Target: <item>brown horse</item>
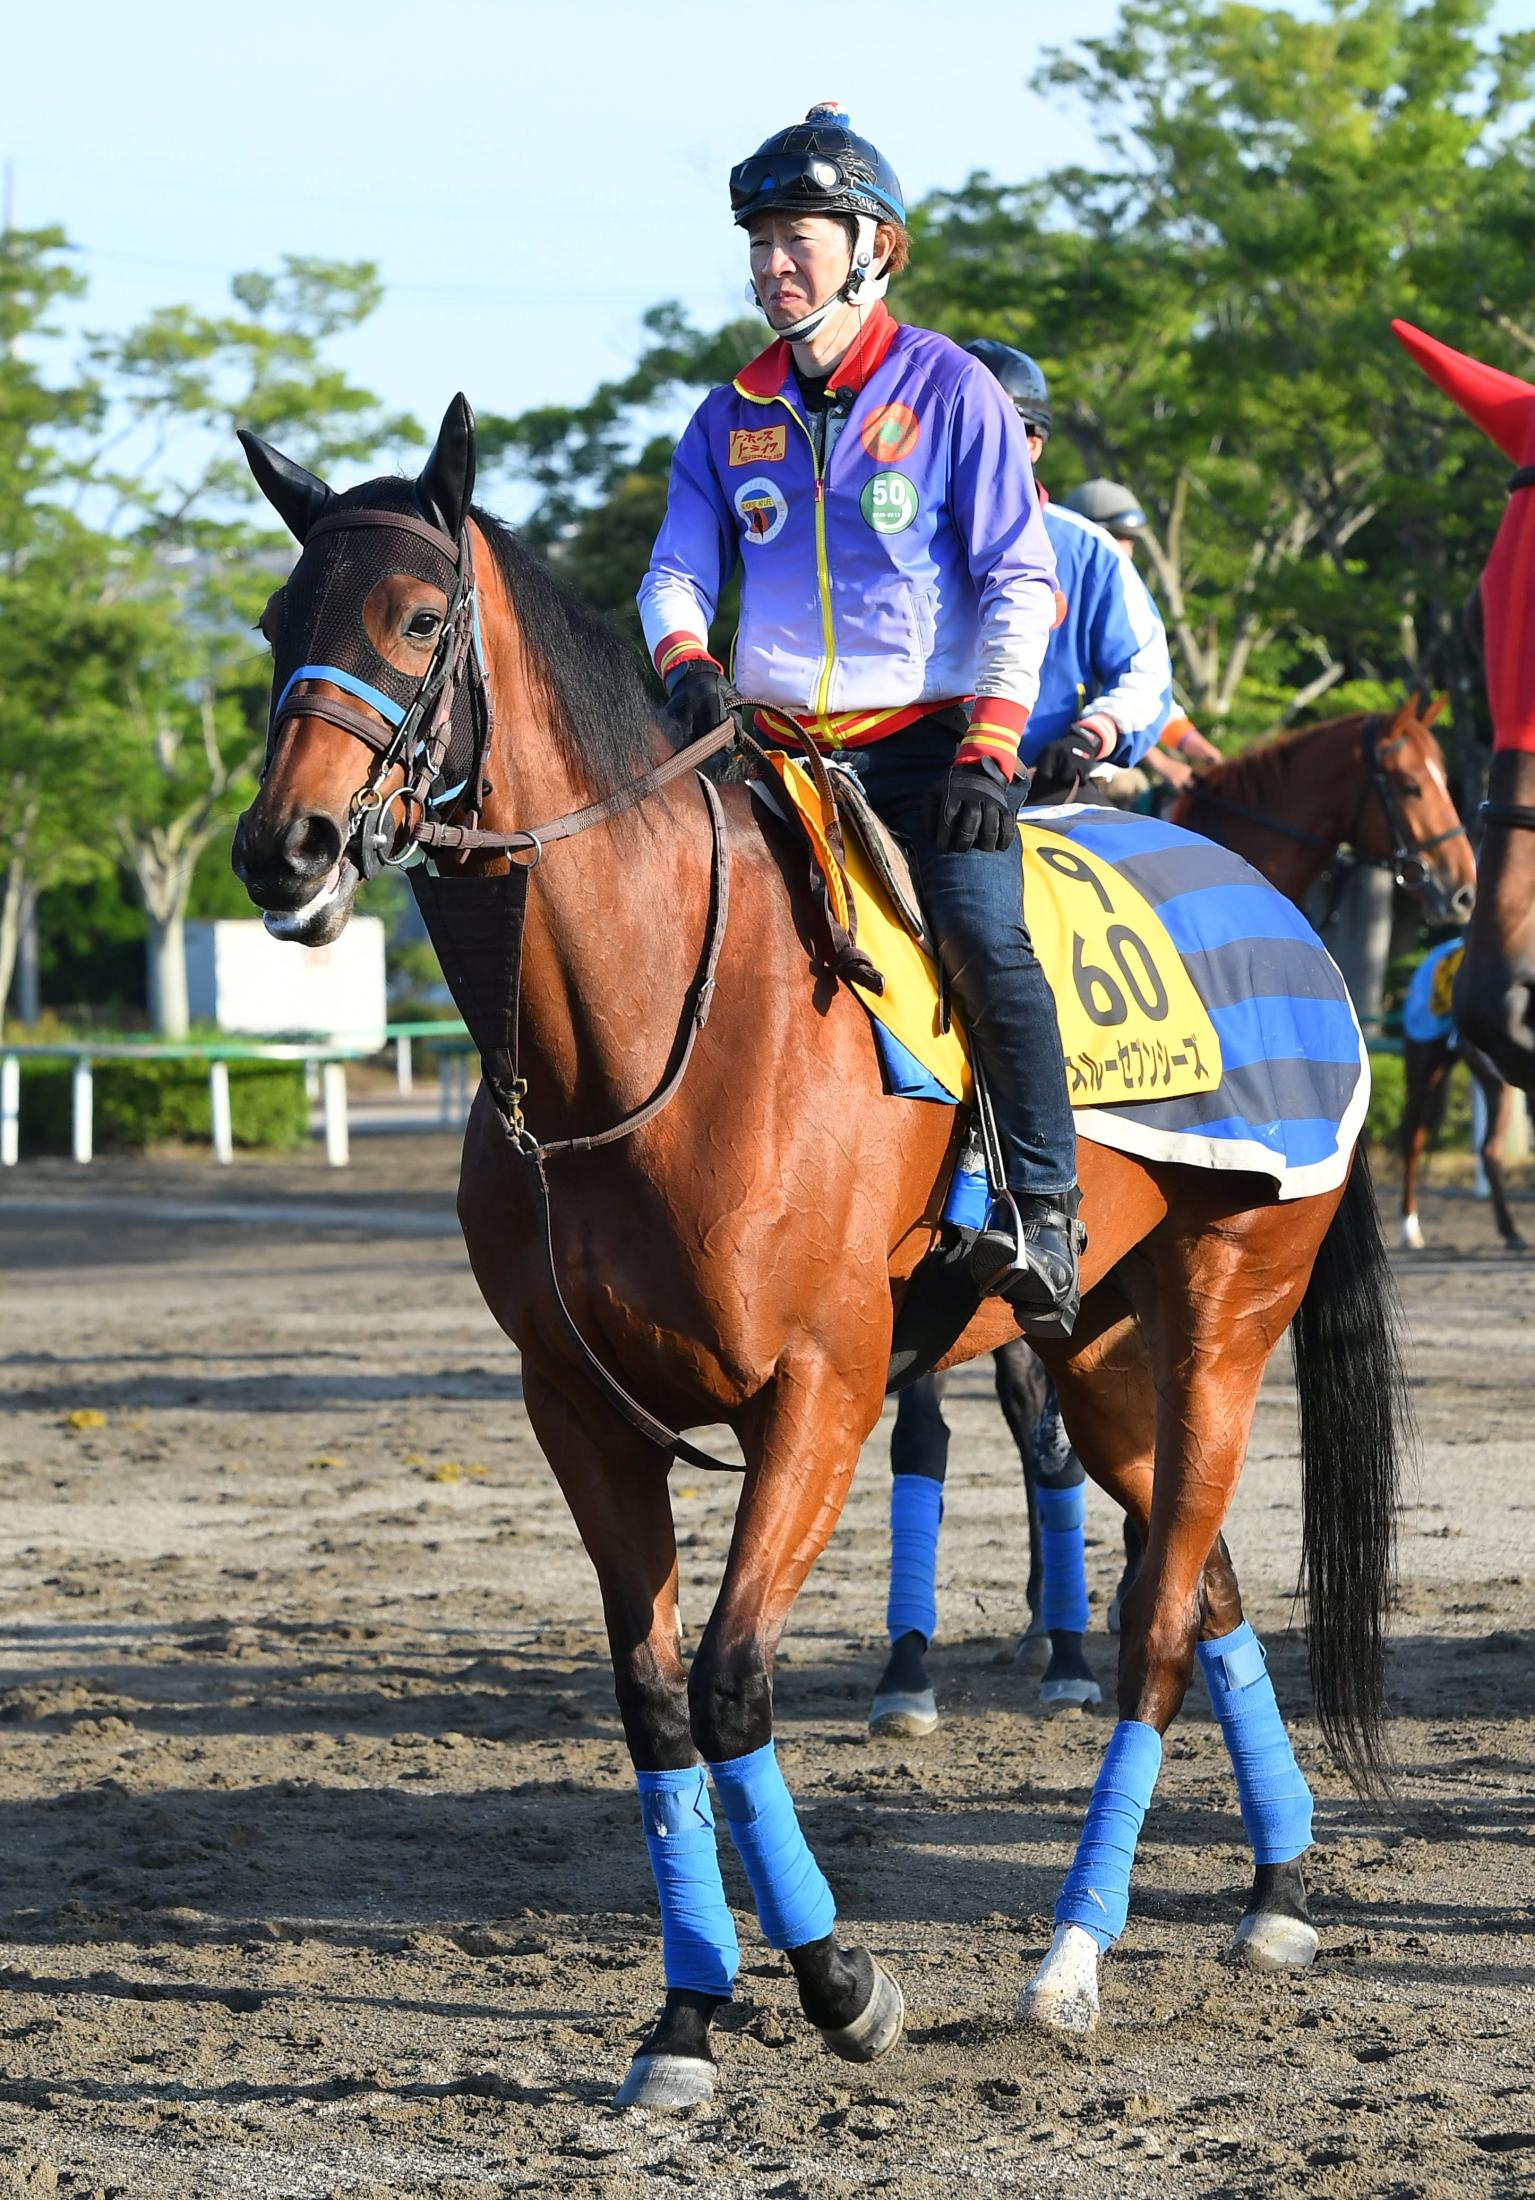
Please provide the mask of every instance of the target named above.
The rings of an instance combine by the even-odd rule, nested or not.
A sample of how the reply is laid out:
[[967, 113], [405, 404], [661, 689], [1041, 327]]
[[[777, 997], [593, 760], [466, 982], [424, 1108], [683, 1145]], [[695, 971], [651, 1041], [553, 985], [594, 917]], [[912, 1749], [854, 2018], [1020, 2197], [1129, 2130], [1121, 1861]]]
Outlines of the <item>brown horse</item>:
[[[620, 2097], [659, 2105], [706, 2098], [714, 2079], [708, 2023], [730, 1989], [734, 1951], [699, 1755], [710, 1768], [770, 1941], [788, 1955], [805, 2012], [837, 2054], [865, 2061], [896, 2043], [900, 1993], [864, 1949], [837, 1941], [831, 1903], [773, 1760], [773, 1657], [795, 1598], [831, 1533], [886, 1389], [896, 1303], [930, 1248], [958, 1129], [950, 1113], [885, 1097], [861, 1005], [816, 969], [802, 845], [763, 820], [747, 792], [688, 777], [659, 792], [664, 746], [627, 649], [471, 501], [473, 420], [458, 400], [420, 481], [376, 480], [341, 496], [252, 438], [246, 444], [259, 482], [305, 548], [263, 621], [277, 657], [272, 737], [260, 792], [238, 827], [233, 859], [252, 897], [289, 938], [333, 939], [347, 919], [360, 865], [401, 852], [418, 825], [386, 849], [380, 806], [461, 721], [455, 667], [479, 696], [466, 787], [435, 834], [443, 893], [496, 894], [519, 863], [526, 897], [520, 968], [499, 941], [503, 1020], [519, 1050], [512, 1083], [482, 1082], [466, 1133], [458, 1212], [484, 1299], [521, 1352], [526, 1409], [595, 1566], [661, 1904], [668, 1992]], [[1237, 1627], [1241, 1600], [1220, 1538], [1269, 1354], [1293, 1318], [1301, 1393], [1311, 1652], [1319, 1717], [1346, 1762], [1365, 1778], [1377, 1767], [1396, 1461], [1389, 1295], [1367, 1176], [1357, 1158], [1346, 1185], [1279, 1205], [1265, 1180], [1150, 1163], [1086, 1142], [1079, 1152], [1089, 1244], [1076, 1334], [1044, 1349], [1079, 1456], [1147, 1536], [1147, 1560], [1123, 1613], [1118, 1708], [1154, 1753], [1185, 1695], [1199, 1642]], [[746, 1463], [726, 1573], [690, 1664], [683, 1657], [669, 1469], [673, 1431], [720, 1423], [737, 1435]], [[1095, 2014], [1098, 1938], [1065, 1924], [1028, 1997], [1040, 2021], [1079, 2026]], [[1248, 1915], [1304, 1915], [1299, 1864], [1260, 1867]], [[951, 1359], [980, 1354], [1014, 1333], [1006, 1307], [980, 1308]], [[462, 654], [473, 580], [484, 672]], [[435, 699], [428, 731], [399, 694]]]
[[[1416, 691], [1391, 719], [1358, 715], [1329, 720], [1259, 747], [1202, 775], [1172, 809], [1173, 819], [1235, 850], [1300, 904], [1345, 843], [1359, 860], [1391, 866], [1399, 882], [1422, 898], [1428, 923], [1464, 922], [1475, 898], [1476, 872], [1467, 837], [1450, 794], [1442, 751], [1431, 730], [1443, 707], [1442, 695], [1423, 710]], [[1423, 1246], [1417, 1196], [1418, 1174], [1456, 1055], [1453, 1039], [1405, 1043], [1406, 1096], [1400, 1136], [1403, 1150], [1402, 1244], [1412, 1250]], [[1461, 1054], [1483, 1092], [1487, 1118], [1480, 1150], [1499, 1234], [1512, 1250], [1523, 1246], [1507, 1202], [1502, 1156], [1512, 1096], [1491, 1062], [1467, 1044]]]
[[1217, 841], [1241, 855], [1299, 905], [1343, 846], [1359, 861], [1391, 867], [1398, 881], [1422, 897], [1429, 923], [1465, 923], [1476, 897], [1476, 870], [1466, 833], [1450, 792], [1443, 753], [1431, 729], [1444, 704], [1442, 695], [1423, 710], [1416, 692], [1394, 713], [1353, 714], [1313, 724], [1204, 772], [1170, 809], [1172, 820]]

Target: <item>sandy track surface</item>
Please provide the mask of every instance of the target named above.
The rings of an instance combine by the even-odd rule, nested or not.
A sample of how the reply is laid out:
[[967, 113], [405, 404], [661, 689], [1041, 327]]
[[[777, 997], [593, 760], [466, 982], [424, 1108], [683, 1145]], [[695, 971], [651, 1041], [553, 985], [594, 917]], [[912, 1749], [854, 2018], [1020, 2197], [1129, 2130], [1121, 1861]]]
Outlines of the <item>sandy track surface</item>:
[[[478, 1300], [452, 1220], [453, 1141], [372, 1141], [344, 1177], [313, 1163], [26, 1165], [0, 1186], [8, 1532], [0, 1552], [0, 2192], [191, 2196], [838, 2195], [1466, 2196], [1535, 2190], [1535, 1267], [1490, 1252], [1486, 1210], [1450, 1195], [1424, 1205], [1434, 1250], [1404, 1269], [1425, 1460], [1406, 1515], [1392, 1668], [1403, 1808], [1363, 1805], [1323, 1766], [1289, 1602], [1299, 1538], [1293, 1414], [1284, 1355], [1271, 1374], [1230, 1533], [1247, 1597], [1319, 1798], [1314, 1884], [1323, 1955], [1308, 1975], [1259, 1979], [1219, 1961], [1249, 1875], [1225, 1754], [1197, 1691], [1174, 1733], [1140, 1853], [1129, 1933], [1104, 1973], [1104, 2030], [1082, 2045], [1016, 2030], [1012, 1999], [1037, 1958], [1112, 1714], [1047, 1721], [1013, 1658], [1024, 1564], [1018, 1477], [983, 1365], [956, 1378], [936, 1673], [945, 1719], [926, 1745], [872, 1746], [863, 1724], [882, 1641], [886, 1432], [873, 1438], [841, 1529], [799, 1605], [777, 1683], [780, 1745], [805, 1823], [851, 1928], [900, 1971], [911, 2013], [906, 2047], [866, 2074], [831, 2062], [798, 2016], [786, 1969], [759, 1943], [728, 1854], [745, 1960], [737, 2003], [721, 2028], [718, 2105], [688, 2120], [614, 2115], [606, 2100], [661, 1992], [652, 1897], [587, 1564], [522, 1417], [515, 1362]], [[687, 1624], [696, 1634], [719, 1576], [734, 1486], [675, 1475]], [[1087, 1531], [1097, 1627], [1117, 1570], [1117, 1519], [1095, 1494]]]

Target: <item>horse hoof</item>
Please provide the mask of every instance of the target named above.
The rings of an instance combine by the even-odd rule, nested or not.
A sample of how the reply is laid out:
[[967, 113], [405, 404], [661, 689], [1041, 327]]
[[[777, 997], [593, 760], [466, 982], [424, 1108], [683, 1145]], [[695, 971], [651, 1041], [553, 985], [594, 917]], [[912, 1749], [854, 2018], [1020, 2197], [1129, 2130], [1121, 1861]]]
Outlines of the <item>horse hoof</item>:
[[930, 1688], [919, 1691], [899, 1691], [875, 1695], [868, 1720], [870, 1736], [876, 1738], [909, 1739], [929, 1735], [940, 1722], [934, 1691]]
[[1032, 2026], [1078, 2036], [1092, 2032], [1100, 2021], [1097, 1978], [1099, 1953], [1097, 1941], [1079, 1925], [1058, 1926], [1048, 1953], [1035, 1975], [1019, 1993], [1017, 2008], [1019, 2017]]
[[1319, 1935], [1308, 1921], [1281, 1913], [1260, 1911], [1244, 1915], [1234, 1933], [1230, 1951], [1233, 1958], [1261, 1971], [1308, 1967], [1313, 1962], [1319, 1947]]
[[1526, 1253], [1529, 1249], [1528, 1242], [1517, 1232], [1504, 1239], [1505, 1250], [1516, 1255]]
[[1419, 1218], [1415, 1212], [1404, 1216], [1401, 1224], [1400, 1241], [1403, 1248], [1409, 1250], [1422, 1250], [1425, 1246], [1425, 1241]]
[[698, 2058], [665, 2053], [637, 2054], [613, 2099], [616, 2109], [640, 2108], [666, 2110], [679, 2110], [705, 2104], [713, 2097], [717, 2073], [715, 2064]]
[[1020, 1639], [1016, 1656], [1021, 1661], [1027, 1648], [1043, 1640], [1048, 1640], [1048, 1632], [1041, 1613], [1031, 1612], [1029, 1622]]
[[1042, 1706], [1054, 1716], [1080, 1714], [1087, 1706], [1101, 1704], [1102, 1692], [1098, 1683], [1088, 1675], [1041, 1680], [1038, 1698]]
[[871, 1956], [874, 1978], [874, 1988], [863, 2012], [848, 2025], [822, 2030], [822, 2037], [831, 2052], [848, 2062], [869, 2063], [883, 2056], [898, 2044], [904, 2028], [905, 2000], [897, 1981]]

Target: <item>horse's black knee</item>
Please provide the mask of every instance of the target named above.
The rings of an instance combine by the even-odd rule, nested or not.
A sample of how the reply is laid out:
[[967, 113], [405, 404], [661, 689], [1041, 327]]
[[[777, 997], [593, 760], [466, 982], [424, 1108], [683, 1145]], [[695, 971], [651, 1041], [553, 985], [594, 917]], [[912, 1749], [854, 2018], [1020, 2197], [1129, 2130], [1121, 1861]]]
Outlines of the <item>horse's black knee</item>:
[[763, 1747], [772, 1737], [772, 1684], [760, 1646], [750, 1638], [726, 1644], [709, 1632], [704, 1636], [688, 1677], [688, 1697], [692, 1740], [707, 1763], [724, 1763]]
[[637, 1769], [658, 1771], [681, 1769], [694, 1761], [686, 1690], [680, 1670], [659, 1660], [649, 1643], [614, 1657], [615, 1693], [631, 1758]]

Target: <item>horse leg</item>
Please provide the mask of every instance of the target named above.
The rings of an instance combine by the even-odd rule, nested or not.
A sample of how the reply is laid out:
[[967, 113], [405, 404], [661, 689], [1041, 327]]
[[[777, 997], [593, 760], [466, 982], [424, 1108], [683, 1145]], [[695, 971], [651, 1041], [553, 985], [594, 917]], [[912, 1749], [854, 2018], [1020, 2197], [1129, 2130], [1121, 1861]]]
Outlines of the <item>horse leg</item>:
[[1448, 1046], [1441, 1042], [1417, 1042], [1408, 1040], [1404, 1049], [1405, 1094], [1401, 1136], [1403, 1155], [1403, 1177], [1401, 1243], [1405, 1249], [1423, 1250], [1424, 1239], [1418, 1212], [1418, 1179], [1433, 1125], [1438, 1117], [1442, 1091], [1454, 1059]]
[[1197, 1654], [1209, 1697], [1233, 1766], [1242, 1818], [1254, 1854], [1254, 1877], [1247, 1905], [1233, 1936], [1230, 1953], [1259, 1969], [1299, 1968], [1312, 1963], [1319, 1940], [1310, 1918], [1301, 1860], [1311, 1841], [1312, 1797], [1282, 1721], [1261, 1642], [1245, 1620], [1238, 1585], [1224, 1537], [1218, 1537], [1204, 1568], [1203, 1609]]
[[998, 1401], [1019, 1452], [1025, 1491], [1029, 1558], [1025, 1594], [1028, 1622], [1016, 1648], [1015, 1663], [1024, 1664], [1031, 1644], [1048, 1639], [1042, 1608], [1044, 1568], [1033, 1443], [1033, 1436], [1049, 1394], [1047, 1374], [1028, 1342], [1021, 1338], [998, 1347], [993, 1353], [994, 1377]]
[[935, 1373], [913, 1382], [899, 1394], [891, 1444], [890, 1563], [886, 1620], [891, 1652], [875, 1689], [868, 1722], [872, 1737], [908, 1739], [931, 1733], [938, 1724], [938, 1709], [926, 1666], [926, 1652], [936, 1632], [936, 1561], [950, 1433], [941, 1410], [948, 1375]]
[[[1149, 1371], [1156, 1393], [1154, 1469], [1147, 1451], [1146, 1364], [1128, 1370], [1141, 1411], [1128, 1413], [1121, 1383], [1117, 1476], [1143, 1499], [1149, 1473], [1151, 1486], [1145, 1557], [1123, 1607], [1118, 1682], [1119, 1723], [1110, 1739], [1074, 1860], [1056, 1907], [1056, 1931], [1046, 1958], [1019, 1998], [1028, 2019], [1054, 2029], [1085, 2032], [1097, 2023], [1099, 1958], [1124, 1932], [1135, 1847], [1160, 1767], [1162, 1737], [1180, 1707], [1195, 1663], [1204, 1572], [1238, 1480], [1265, 1362], [1301, 1297], [1309, 1266], [1282, 1235], [1298, 1213], [1293, 1207], [1222, 1216], [1219, 1227], [1199, 1225], [1198, 1212], [1180, 1227], [1166, 1223], [1147, 1244], [1148, 1263], [1137, 1272], [1137, 1302], [1151, 1345]], [[1107, 1388], [1107, 1370], [1070, 1366], [1063, 1397], [1076, 1384], [1067, 1422], [1095, 1479], [1101, 1463], [1082, 1424], [1083, 1388]], [[1102, 1444], [1100, 1412], [1091, 1433]], [[1104, 1456], [1116, 1465], [1112, 1437]]]
[[1038, 1530], [1031, 1540], [1038, 1552], [1043, 1584], [1037, 1611], [1049, 1642], [1049, 1658], [1039, 1691], [1041, 1704], [1053, 1712], [1077, 1712], [1101, 1701], [1101, 1690], [1085, 1659], [1082, 1645], [1089, 1617], [1084, 1551], [1084, 1471], [1063, 1427], [1057, 1398], [1039, 1359], [1021, 1339], [995, 1353], [998, 1396], [1023, 1460], [1026, 1484], [1031, 1485], [1031, 1530], [1037, 1516]]
[[1510, 1116], [1515, 1100], [1514, 1089], [1495, 1076], [1487, 1076], [1473, 1069], [1483, 1093], [1486, 1121], [1480, 1156], [1493, 1207], [1496, 1226], [1505, 1245], [1511, 1251], [1526, 1251], [1526, 1244], [1515, 1223], [1508, 1203], [1504, 1165], [1504, 1151]]
[[533, 1429], [553, 1468], [599, 1580], [620, 1712], [639, 1791], [641, 1816], [660, 1903], [666, 1993], [660, 2016], [638, 2049], [615, 2099], [620, 2107], [680, 2108], [708, 2100], [717, 2074], [708, 2038], [712, 2017], [731, 1997], [738, 1956], [734, 1926], [725, 1900], [705, 1775], [692, 1747], [677, 1603], [677, 1560], [665, 1457], [621, 1424], [604, 1419], [600, 1433], [568, 1399], [525, 1363], [525, 1400]]
[[1124, 1554], [1120, 1578], [1106, 1613], [1106, 1630], [1113, 1635], [1119, 1635], [1122, 1606], [1133, 1584], [1143, 1556], [1143, 1539], [1128, 1514], [1123, 1521], [1122, 1536]]
[[781, 1364], [774, 1386], [740, 1428], [748, 1463], [724, 1583], [688, 1676], [692, 1734], [707, 1763], [732, 1838], [740, 1854], [766, 1940], [786, 1955], [797, 1979], [801, 2007], [834, 2053], [850, 2061], [868, 2062], [895, 2047], [904, 2026], [901, 1989], [864, 1947], [837, 1942], [834, 1899], [803, 1834], [775, 1754], [771, 1663], [795, 1597], [836, 1524], [864, 1435], [877, 1416], [885, 1359], [868, 1371], [863, 1395], [835, 1355], [818, 1351]]

